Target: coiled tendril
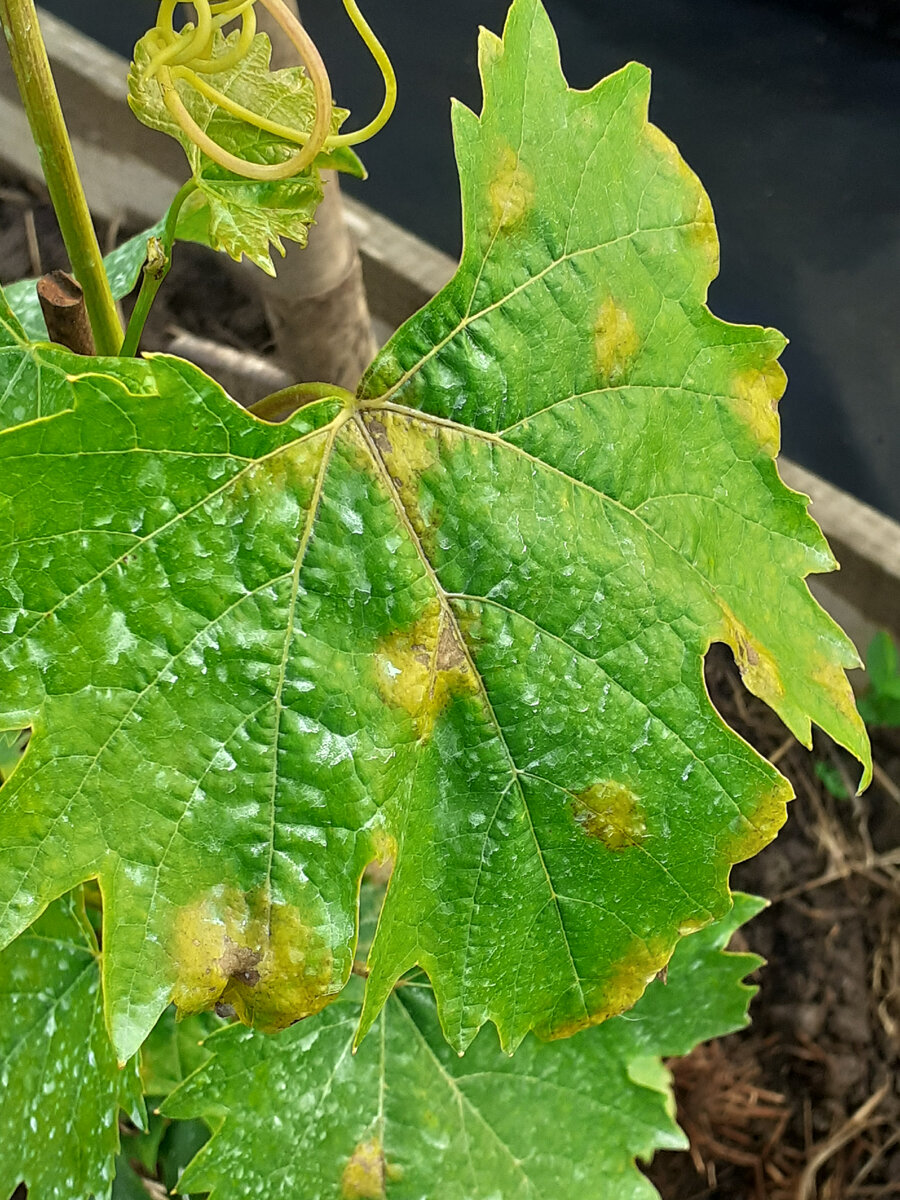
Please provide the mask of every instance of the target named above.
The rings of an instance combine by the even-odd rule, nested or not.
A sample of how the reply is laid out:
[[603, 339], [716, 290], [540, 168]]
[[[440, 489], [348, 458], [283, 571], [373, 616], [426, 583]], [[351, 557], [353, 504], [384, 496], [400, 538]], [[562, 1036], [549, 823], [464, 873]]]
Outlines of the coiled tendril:
[[[179, 0], [162, 0], [155, 25], [148, 36], [155, 48], [145, 71], [147, 78], [158, 78], [166, 107], [186, 136], [213, 161], [238, 175], [263, 182], [290, 178], [304, 170], [320, 152], [362, 143], [375, 135], [388, 122], [396, 102], [396, 80], [391, 61], [363, 16], [355, 0], [342, 0], [346, 11], [382, 73], [386, 94], [379, 114], [358, 132], [332, 135], [333, 100], [330, 79], [318, 49], [304, 27], [281, 0], [259, 0], [278, 23], [297, 50], [313, 86], [316, 114], [312, 129], [307, 134], [262, 116], [229, 98], [204, 77], [238, 66], [249, 53], [256, 33], [255, 0], [190, 0], [198, 19], [176, 32], [173, 18]], [[182, 81], [221, 109], [252, 126], [298, 145], [302, 148], [282, 163], [268, 165], [250, 162], [222, 148], [193, 120], [176, 87], [176, 81]], [[241, 19], [240, 35], [226, 54], [214, 56], [215, 36], [228, 22]]]

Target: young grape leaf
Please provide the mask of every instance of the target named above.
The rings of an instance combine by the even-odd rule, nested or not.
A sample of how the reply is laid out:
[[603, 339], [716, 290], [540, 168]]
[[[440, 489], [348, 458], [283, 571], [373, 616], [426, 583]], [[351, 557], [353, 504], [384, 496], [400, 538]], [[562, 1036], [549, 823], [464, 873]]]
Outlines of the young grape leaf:
[[[145, 76], [153, 52], [147, 36], [137, 44], [129, 82], [129, 102], [139, 121], [176, 139], [185, 150], [198, 189], [185, 205], [182, 236], [226, 252], [238, 261], [244, 254], [268, 274], [275, 275], [269, 244], [284, 255], [283, 237], [304, 245], [316, 211], [324, 196], [319, 171], [330, 167], [364, 179], [366, 171], [351, 149], [318, 156], [313, 166], [290, 179], [262, 182], [241, 177], [215, 163], [188, 139], [166, 108], [158, 78]], [[204, 77], [210, 85], [240, 105], [301, 133], [310, 132], [316, 115], [312, 84], [301, 67], [270, 71], [271, 44], [266, 34], [256, 35], [249, 53], [239, 64]], [[298, 150], [297, 143], [259, 129], [221, 109], [182, 79], [174, 80], [178, 93], [195, 122], [225, 150], [255, 164], [280, 163]], [[216, 34], [215, 55], [221, 56], [234, 46], [238, 31], [226, 37]], [[348, 117], [347, 109], [334, 109], [334, 133]]]
[[[136, 285], [147, 257], [147, 246], [149, 238], [161, 236], [165, 222], [161, 219], [155, 226], [127, 240], [104, 258], [104, 264], [114, 300], [118, 301], [129, 295]], [[23, 335], [33, 342], [47, 341], [48, 334], [36, 289], [38, 279], [24, 279], [8, 285], [3, 289], [7, 304], [19, 323]]]
[[194, 367], [163, 357], [69, 376], [75, 409], [0, 434], [0, 661], [8, 679], [2, 727], [35, 729], [0, 806], [0, 939], [15, 936], [60, 892], [96, 875], [104, 892], [104, 980], [113, 1040], [123, 1059], [134, 1053], [172, 997], [186, 1013], [228, 1002], [243, 1020], [273, 1030], [319, 1011], [346, 983], [353, 958], [359, 876], [375, 857], [396, 862], [371, 954], [363, 1029], [370, 1025], [397, 979], [417, 963], [429, 973], [446, 1036], [461, 1050], [490, 1019], [510, 1050], [530, 1031], [559, 1037], [627, 1009], [670, 956], [679, 937], [727, 912], [729, 867], [767, 844], [783, 821], [789, 785], [721, 721], [705, 690], [702, 661], [712, 640], [732, 644], [747, 681], [803, 739], [813, 719], [870, 767], [868, 744], [841, 667], [857, 663], [851, 644], [810, 597], [803, 577], [834, 564], [820, 531], [774, 471], [779, 334], [717, 322], [703, 305], [716, 245], [705, 193], [669, 143], [647, 121], [647, 72], [633, 65], [583, 94], [566, 88], [550, 23], [537, 0], [514, 0], [504, 40], [482, 38], [485, 114], [454, 114], [466, 209], [466, 250], [458, 277], [393, 339], [370, 372], [361, 396], [318, 399], [278, 426], [255, 420]]
[[145, 1119], [136, 1062], [119, 1069], [104, 1024], [96, 944], [84, 914], [80, 893], [56, 901], [31, 928], [0, 953], [0, 1196], [7, 1200], [22, 1181], [27, 1185], [29, 1200], [54, 1200], [59, 1197], [109, 1197], [119, 1142], [118, 1115], [121, 1107], [140, 1125]]
[[173, 1118], [204, 1117], [215, 1133], [179, 1180], [179, 1190], [210, 1191], [211, 1200], [246, 1200], [259, 1196], [302, 1196], [306, 1200], [384, 1200], [439, 1196], [444, 1200], [533, 1200], [573, 1195], [590, 1200], [636, 1200], [657, 1194], [635, 1165], [636, 1157], [648, 1162], [658, 1149], [680, 1149], [688, 1144], [673, 1119], [674, 1103], [662, 1056], [683, 1055], [701, 1041], [743, 1027], [752, 990], [740, 981], [761, 962], [756, 956], [722, 953], [734, 929], [759, 911], [764, 902], [738, 895], [730, 916], [678, 945], [666, 984], [653, 982], [631, 1013], [563, 1042], [547, 1044], [529, 1036], [512, 1059], [502, 1053], [494, 1031], [484, 1030], [461, 1060], [443, 1040], [430, 988], [418, 978], [398, 988], [381, 1013], [378, 1030], [352, 1055], [361, 989], [354, 983], [326, 1012], [272, 1039], [233, 1025], [207, 1040], [213, 1057], [166, 1100], [162, 1111]]

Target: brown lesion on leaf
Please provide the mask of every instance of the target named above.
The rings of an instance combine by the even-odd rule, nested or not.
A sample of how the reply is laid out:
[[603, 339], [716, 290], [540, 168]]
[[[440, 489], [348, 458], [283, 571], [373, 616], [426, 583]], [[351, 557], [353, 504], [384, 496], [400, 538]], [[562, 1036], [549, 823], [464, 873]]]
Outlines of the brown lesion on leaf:
[[271, 1033], [322, 1010], [339, 991], [343, 980], [336, 978], [333, 952], [318, 926], [291, 904], [270, 903], [262, 889], [247, 894], [221, 884], [178, 911], [173, 929], [173, 956], [177, 973], [172, 996], [181, 1016], [216, 1008], [231, 1011], [244, 1023]]
[[638, 796], [622, 783], [609, 780], [599, 782], [575, 796], [573, 807], [575, 820], [587, 836], [598, 839], [611, 851], [619, 851], [641, 845], [645, 838], [647, 830], [642, 807]]
[[535, 205], [535, 183], [533, 175], [521, 162], [520, 156], [510, 147], [506, 145], [498, 156], [498, 165], [488, 185], [488, 196], [492, 218], [492, 230], [507, 232], [519, 227]]
[[785, 694], [785, 688], [777, 665], [773, 656], [724, 602], [720, 601], [723, 614], [721, 637], [731, 648], [745, 684], [751, 692], [777, 710], [779, 701]]
[[625, 308], [608, 295], [600, 305], [593, 326], [593, 347], [595, 364], [598, 376], [605, 386], [616, 386], [625, 380], [629, 370], [640, 349], [641, 343], [633, 320]]
[[363, 419], [365, 428], [416, 534], [427, 551], [431, 548], [434, 529], [440, 518], [432, 506], [424, 512], [421, 482], [422, 475], [437, 463], [439, 453], [438, 440], [434, 430], [410, 418], [387, 412], [377, 414], [367, 413]]
[[787, 376], [778, 362], [772, 361], [761, 368], [751, 367], [736, 374], [731, 381], [729, 404], [730, 409], [752, 435], [755, 441], [765, 453], [773, 457], [778, 453], [780, 446], [780, 420], [778, 412], [778, 403], [786, 388]]
[[381, 642], [375, 659], [376, 681], [381, 696], [387, 703], [405, 710], [413, 720], [418, 737], [423, 740], [430, 736], [440, 714], [455, 696], [478, 693], [479, 683], [471, 666], [457, 624], [436, 597], [415, 624], [406, 629], [394, 632]]
[[374, 1137], [358, 1144], [344, 1167], [341, 1179], [341, 1195], [344, 1200], [385, 1200], [387, 1182], [399, 1178], [400, 1172], [386, 1162], [384, 1149], [380, 1138]]

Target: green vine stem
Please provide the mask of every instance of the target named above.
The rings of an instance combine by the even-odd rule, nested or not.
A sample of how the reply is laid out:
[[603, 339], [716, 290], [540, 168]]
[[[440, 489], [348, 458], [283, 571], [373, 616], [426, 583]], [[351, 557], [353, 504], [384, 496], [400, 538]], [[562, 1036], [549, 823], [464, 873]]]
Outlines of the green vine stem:
[[122, 341], [122, 331], [58, 97], [33, 0], [0, 0], [0, 14], [18, 85], [35, 143], [39, 151], [45, 178], [74, 274], [82, 288], [98, 354], [117, 355]]
[[136, 357], [145, 325], [155, 299], [170, 269], [179, 215], [186, 200], [196, 190], [197, 184], [192, 178], [177, 193], [169, 209], [161, 238], [150, 238], [148, 246], [148, 258], [143, 270], [142, 285], [129, 323], [121, 350], [122, 357]]

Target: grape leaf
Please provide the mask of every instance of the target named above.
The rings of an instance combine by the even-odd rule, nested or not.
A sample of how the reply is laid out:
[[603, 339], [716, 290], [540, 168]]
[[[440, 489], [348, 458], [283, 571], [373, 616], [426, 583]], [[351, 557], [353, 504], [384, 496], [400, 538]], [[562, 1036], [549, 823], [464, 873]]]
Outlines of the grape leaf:
[[27, 1185], [29, 1200], [50, 1200], [57, 1197], [109, 1197], [119, 1142], [118, 1113], [122, 1107], [138, 1125], [146, 1120], [135, 1061], [120, 1071], [104, 1025], [96, 946], [77, 893], [56, 901], [31, 928], [0, 953], [0, 1196], [7, 1200], [21, 1181]]
[[170, 1006], [162, 1015], [141, 1049], [141, 1078], [144, 1093], [149, 1096], [166, 1096], [210, 1057], [202, 1046], [203, 1040], [219, 1027], [220, 1023], [211, 1013], [196, 1014], [180, 1021], [176, 1019], [175, 1006]]
[[[224, 251], [238, 261], [245, 255], [270, 275], [276, 274], [269, 249], [271, 243], [284, 256], [283, 237], [305, 246], [309, 227], [323, 195], [319, 171], [330, 167], [364, 179], [366, 173], [355, 153], [347, 148], [318, 156], [313, 166], [287, 180], [260, 182], [241, 177], [215, 163], [189, 140], [167, 110], [157, 77], [146, 78], [145, 71], [152, 54], [146, 37], [137, 44], [129, 80], [129, 103], [139, 121], [176, 139], [185, 150], [198, 190], [186, 201], [180, 235]], [[239, 104], [302, 133], [310, 131], [316, 114], [312, 85], [301, 67], [270, 71], [271, 44], [266, 34], [257, 34], [247, 57], [235, 66], [206, 77], [209, 84]], [[256, 164], [280, 163], [297, 151], [298, 144], [259, 129], [219, 108], [181, 79], [174, 83], [186, 108], [199, 126], [227, 151]], [[225, 54], [240, 35], [237, 31], [226, 37], [217, 32], [215, 56]], [[334, 108], [334, 133], [348, 117], [347, 110]]]
[[[147, 257], [147, 244], [150, 237], [160, 237], [165, 223], [163, 219], [151, 228], [127, 240], [104, 258], [104, 264], [114, 300], [118, 301], [129, 295], [136, 285]], [[3, 288], [7, 304], [18, 321], [24, 336], [32, 342], [46, 341], [48, 336], [45, 322], [36, 290], [38, 279], [23, 279]]]
[[779, 334], [717, 322], [703, 305], [715, 254], [707, 201], [696, 179], [646, 118], [647, 72], [632, 65], [585, 94], [566, 89], [549, 20], [537, 0], [514, 0], [504, 42], [483, 36], [484, 115], [455, 110], [466, 214], [466, 248], [458, 277], [393, 339], [371, 370], [361, 396], [318, 399], [278, 426], [254, 419], [193, 366], [161, 358], [70, 376], [75, 409], [0, 434], [0, 660], [8, 678], [1, 728], [34, 728], [28, 751], [4, 791], [0, 819], [0, 939], [15, 936], [60, 892], [96, 876], [104, 893], [104, 981], [112, 1036], [122, 1059], [135, 1052], [171, 998], [187, 1013], [225, 1001], [247, 1022], [272, 1030], [319, 1011], [346, 983], [353, 958], [359, 876], [375, 857], [396, 863], [373, 946], [361, 1033], [372, 1023], [397, 979], [418, 963], [430, 976], [445, 1034], [461, 1050], [490, 1019], [509, 1050], [530, 1030], [558, 1037], [627, 1009], [670, 956], [679, 937], [729, 910], [728, 870], [774, 837], [791, 793], [787, 782], [724, 724], [707, 697], [701, 664], [712, 640], [732, 644], [747, 682], [806, 740], [812, 718], [870, 767], [868, 744], [841, 667], [857, 663], [852, 645], [810, 597], [803, 578], [834, 563], [802, 497], [782, 486], [773, 463]]
[[75, 355], [49, 342], [34, 342], [21, 325], [4, 292], [0, 292], [0, 430], [57, 414], [71, 408], [74, 403], [72, 384], [73, 377], [86, 369], [94, 373], [107, 367], [120, 382], [143, 377], [141, 369], [128, 360], [89, 358]]
[[543, 1043], [529, 1036], [512, 1059], [502, 1053], [494, 1031], [484, 1030], [461, 1060], [443, 1040], [430, 988], [418, 978], [397, 989], [380, 1016], [379, 1031], [351, 1054], [360, 1003], [356, 981], [326, 1012], [272, 1039], [234, 1025], [207, 1039], [213, 1057], [164, 1102], [163, 1112], [175, 1118], [204, 1117], [215, 1133], [178, 1182], [180, 1190], [210, 1191], [212, 1200], [242, 1200], [260, 1196], [303, 1196], [305, 1200], [329, 1200], [333, 1197], [403, 1200], [438, 1195], [445, 1200], [578, 1196], [592, 1199], [654, 1197], [656, 1192], [635, 1166], [636, 1157], [648, 1162], [657, 1149], [683, 1149], [688, 1143], [673, 1120], [674, 1101], [661, 1057], [685, 1054], [700, 1041], [742, 1027], [753, 990], [740, 981], [761, 962], [756, 956], [722, 953], [735, 928], [758, 912], [764, 903], [740, 894], [729, 917], [682, 941], [673, 957], [667, 984], [653, 983], [631, 1013], [563, 1042]]

